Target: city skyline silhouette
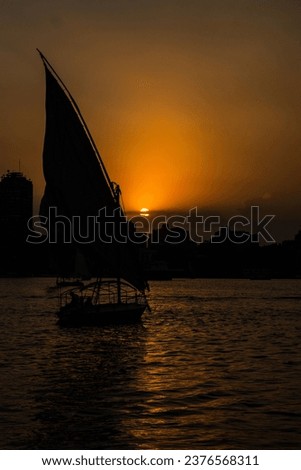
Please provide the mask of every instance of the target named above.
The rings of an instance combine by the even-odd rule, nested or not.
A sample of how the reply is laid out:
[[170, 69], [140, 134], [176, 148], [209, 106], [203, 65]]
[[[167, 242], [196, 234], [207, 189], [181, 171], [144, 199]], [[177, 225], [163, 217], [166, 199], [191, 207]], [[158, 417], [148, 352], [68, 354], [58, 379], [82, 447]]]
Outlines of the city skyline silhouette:
[[[295, 2], [239, 2], [207, 1], [173, 2], [169, 0], [143, 3], [115, 0], [111, 5], [92, 2], [85, 8], [75, 1], [71, 10], [67, 2], [52, 2], [55, 8], [42, 2], [38, 7], [30, 1], [17, 10], [8, 2], [1, 2], [4, 41], [1, 49], [5, 64], [0, 79], [4, 93], [0, 110], [6, 117], [0, 144], [0, 174], [9, 169], [17, 171], [20, 160], [22, 170], [31, 177], [35, 188], [34, 205], [36, 213], [44, 188], [41, 163], [42, 138], [45, 126], [43, 111], [43, 81], [35, 49], [39, 46], [58, 70], [77, 100], [110, 174], [121, 186], [127, 212], [137, 213], [144, 207], [153, 212], [183, 213], [197, 205], [202, 213], [218, 213], [225, 217], [246, 211], [252, 205], [260, 205], [265, 213], [277, 215], [279, 241], [293, 237], [300, 227], [299, 215], [301, 211], [300, 174], [300, 99], [298, 91], [300, 80], [298, 41], [300, 37], [300, 10]], [[28, 28], [28, 21], [36, 27]]]

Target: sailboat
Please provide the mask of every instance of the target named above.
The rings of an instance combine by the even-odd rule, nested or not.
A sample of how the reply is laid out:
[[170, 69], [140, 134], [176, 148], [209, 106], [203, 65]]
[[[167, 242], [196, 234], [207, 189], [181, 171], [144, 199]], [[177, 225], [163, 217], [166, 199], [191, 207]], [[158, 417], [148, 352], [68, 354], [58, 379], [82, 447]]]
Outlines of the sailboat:
[[135, 241], [135, 229], [132, 223], [127, 220], [121, 202], [121, 191], [119, 185], [111, 181], [94, 141], [75, 101], [66, 87], [43, 54], [38, 50], [44, 65], [46, 81], [46, 120], [43, 153], [43, 170], [46, 184], [40, 207], [40, 213], [48, 221], [47, 230], [55, 239], [55, 243], [49, 243], [59, 276], [63, 277], [76, 269], [76, 276], [82, 275], [82, 279], [94, 278], [94, 282], [84, 283], [77, 287], [59, 292], [58, 322], [63, 325], [101, 325], [109, 323], [137, 322], [148, 307], [146, 296], [148, 285], [142, 271], [139, 255], [140, 246]]

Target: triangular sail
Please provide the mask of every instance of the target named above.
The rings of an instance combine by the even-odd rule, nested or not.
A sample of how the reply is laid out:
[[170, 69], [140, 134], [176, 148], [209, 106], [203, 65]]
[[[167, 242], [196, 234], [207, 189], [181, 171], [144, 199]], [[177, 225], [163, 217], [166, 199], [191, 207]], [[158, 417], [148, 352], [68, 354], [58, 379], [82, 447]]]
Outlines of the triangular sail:
[[[80, 244], [80, 251], [84, 255], [93, 275], [122, 277], [138, 289], [143, 290], [146, 286], [138, 267], [136, 247], [123, 238], [121, 243], [115, 240], [108, 244], [108, 236], [120, 232], [120, 223], [122, 222], [125, 235], [130, 228], [119, 205], [118, 195], [114, 190], [111, 182], [88, 129], [75, 102], [44, 56], [40, 53], [45, 67], [46, 77], [46, 125], [43, 154], [43, 167], [46, 184], [45, 191], [41, 204], [41, 214], [48, 217], [50, 211], [58, 216], [55, 227], [58, 231], [59, 238], [57, 244], [60, 259], [60, 253], [76, 253], [76, 248], [66, 247], [66, 235], [62, 226], [65, 217], [73, 221], [80, 221], [77, 230], [86, 236], [84, 242], [77, 237], [73, 237], [71, 245]], [[109, 219], [108, 230], [104, 225]], [[75, 229], [72, 223], [72, 236]], [[64, 271], [64, 265], [59, 268]], [[71, 264], [69, 258], [67, 264]]]

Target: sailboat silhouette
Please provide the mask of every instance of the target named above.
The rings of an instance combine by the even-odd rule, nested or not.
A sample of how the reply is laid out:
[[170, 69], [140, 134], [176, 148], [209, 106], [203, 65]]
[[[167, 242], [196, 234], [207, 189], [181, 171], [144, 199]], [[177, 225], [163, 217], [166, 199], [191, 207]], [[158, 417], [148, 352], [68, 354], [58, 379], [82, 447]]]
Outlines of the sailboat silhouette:
[[[147, 287], [139, 262], [138, 245], [134, 243], [129, 235], [135, 229], [127, 219], [120, 203], [120, 187], [111, 181], [93, 139], [74, 99], [43, 54], [38, 50], [44, 64], [46, 77], [46, 123], [43, 153], [43, 168], [46, 185], [39, 212], [46, 217], [54, 206], [61, 220], [79, 220], [81, 231], [86, 223], [97, 219], [99, 230], [98, 236], [85, 243], [72, 239], [72, 243], [66, 243], [64, 230], [60, 229], [57, 234], [58, 238], [54, 247], [57, 264], [58, 275], [65, 276], [71, 272], [79, 256], [83, 261], [83, 273], [77, 265], [76, 275], [87, 279], [87, 270], [95, 277], [97, 281], [59, 293], [60, 303], [58, 314], [60, 324], [72, 325], [101, 324], [110, 322], [129, 322], [139, 320], [148, 306], [145, 294]], [[53, 228], [49, 222], [49, 231]]]

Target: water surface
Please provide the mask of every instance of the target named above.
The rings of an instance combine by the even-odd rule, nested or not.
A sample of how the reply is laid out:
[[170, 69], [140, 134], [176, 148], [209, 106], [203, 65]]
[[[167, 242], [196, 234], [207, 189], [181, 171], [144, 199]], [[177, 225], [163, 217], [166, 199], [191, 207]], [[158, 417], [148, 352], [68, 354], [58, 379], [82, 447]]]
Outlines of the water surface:
[[301, 378], [301, 280], [277, 280], [261, 281], [239, 280], [177, 280], [151, 283], [151, 313], [146, 313], [141, 324], [96, 328], [61, 328], [57, 325], [55, 313], [57, 306], [55, 292], [47, 289], [56, 282], [52, 279], [0, 279], [0, 363], [1, 381], [0, 426], [0, 448], [8, 449], [301, 449], [301, 409], [300, 400]]

